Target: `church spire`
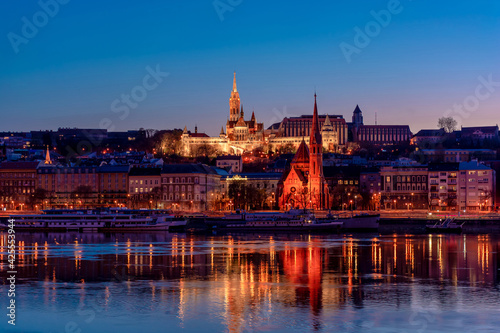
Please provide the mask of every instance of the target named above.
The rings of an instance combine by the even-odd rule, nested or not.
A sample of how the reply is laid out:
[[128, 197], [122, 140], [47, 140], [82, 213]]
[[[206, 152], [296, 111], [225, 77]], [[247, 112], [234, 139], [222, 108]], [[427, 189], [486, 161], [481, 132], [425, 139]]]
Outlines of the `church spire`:
[[318, 114], [317, 107], [316, 94], [316, 92], [314, 96], [315, 100], [314, 109], [312, 124], [310, 142], [310, 144], [315, 144], [322, 145], [322, 138], [320, 132]]
[[240, 98], [238, 90], [237, 92], [236, 79], [236, 74], [234, 71], [233, 86], [233, 87], [229, 101], [230, 111], [230, 121], [234, 122], [238, 121], [238, 120], [240, 116]]
[[52, 164], [51, 158], [50, 157], [49, 146], [47, 145], [46, 155], [45, 159], [44, 164], [50, 164], [48, 165]]

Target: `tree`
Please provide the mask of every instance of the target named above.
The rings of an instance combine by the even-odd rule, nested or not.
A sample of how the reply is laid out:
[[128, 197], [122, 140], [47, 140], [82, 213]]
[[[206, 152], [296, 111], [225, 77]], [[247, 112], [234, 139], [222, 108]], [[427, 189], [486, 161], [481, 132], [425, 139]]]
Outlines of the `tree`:
[[455, 130], [457, 125], [457, 121], [454, 118], [450, 117], [442, 117], [440, 118], [439, 118], [437, 126], [439, 127], [437, 128], [443, 128], [447, 133], [451, 133]]
[[195, 151], [193, 155], [196, 157], [201, 157], [201, 156], [205, 157], [214, 156], [216, 155], [216, 150], [212, 145], [206, 144], [202, 144], [197, 146]]
[[158, 201], [160, 201], [162, 197], [162, 188], [160, 187], [154, 187], [149, 193], [149, 200], [154, 204], [155, 208], [158, 208]]
[[31, 206], [33, 208], [39, 203], [41, 203], [43, 208], [43, 203], [45, 199], [47, 199], [49, 195], [48, 191], [42, 188], [37, 188], [30, 197], [29, 196], [28, 202]]
[[87, 200], [91, 198], [94, 192], [93, 191], [92, 187], [88, 185], [79, 185], [70, 195], [71, 199], [75, 200], [75, 205], [81, 201], [81, 203], [85, 205]]

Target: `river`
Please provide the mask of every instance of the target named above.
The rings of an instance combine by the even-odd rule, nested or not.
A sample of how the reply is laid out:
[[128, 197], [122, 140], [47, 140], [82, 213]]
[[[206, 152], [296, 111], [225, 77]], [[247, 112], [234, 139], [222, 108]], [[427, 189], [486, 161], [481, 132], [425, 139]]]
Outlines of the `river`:
[[141, 234], [18, 233], [16, 265], [16, 326], [7, 323], [8, 289], [7, 233], [0, 234], [0, 269], [3, 282], [0, 286], [0, 304], [3, 311], [0, 332], [124, 332], [419, 332], [497, 332], [500, 326], [499, 237], [491, 235], [389, 235], [367, 234], [313, 235], [282, 234], [212, 235], [170, 234], [166, 232]]

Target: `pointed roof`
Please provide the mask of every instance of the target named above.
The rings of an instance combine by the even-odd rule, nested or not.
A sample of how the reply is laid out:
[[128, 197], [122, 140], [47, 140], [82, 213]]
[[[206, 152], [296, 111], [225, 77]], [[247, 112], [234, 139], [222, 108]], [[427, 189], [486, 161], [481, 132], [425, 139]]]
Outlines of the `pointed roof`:
[[293, 166], [292, 166], [289, 173], [288, 172], [287, 178], [293, 173], [295, 173], [297, 177], [303, 184], [304, 185], [306, 185], [308, 180], [306, 176], [302, 171], [298, 169]]
[[316, 93], [314, 96], [315, 100], [312, 125], [311, 131], [310, 144], [322, 144], [322, 137], [320, 132], [318, 114], [317, 108]]
[[325, 120], [323, 124], [323, 127], [331, 127], [332, 125], [332, 124], [329, 118], [328, 114], [327, 113]]
[[188, 133], [187, 128], [187, 127], [186, 125], [183, 131], [183, 134], [187, 134]]
[[362, 112], [357, 104], [356, 107], [353, 113], [362, 113]]
[[237, 122], [236, 125], [236, 127], [245, 127], [247, 126], [245, 121], [244, 120], [243, 116], [240, 116], [240, 117]]
[[52, 164], [51, 158], [50, 157], [49, 146], [47, 146], [46, 155], [45, 159], [44, 164]]
[[221, 130], [220, 134], [222, 135], [225, 135], [224, 129], [222, 125]]
[[241, 104], [241, 109], [240, 113], [241, 117], [245, 117], [244, 116], [243, 104]]
[[236, 76], [236, 72], [234, 72], [233, 85], [233, 92], [237, 92]]
[[256, 120], [255, 115], [253, 110], [252, 112], [251, 121], [255, 121]]
[[293, 158], [291, 163], [293, 164], [298, 163], [309, 163], [309, 150], [306, 144], [304, 139], [303, 139], [294, 157]]

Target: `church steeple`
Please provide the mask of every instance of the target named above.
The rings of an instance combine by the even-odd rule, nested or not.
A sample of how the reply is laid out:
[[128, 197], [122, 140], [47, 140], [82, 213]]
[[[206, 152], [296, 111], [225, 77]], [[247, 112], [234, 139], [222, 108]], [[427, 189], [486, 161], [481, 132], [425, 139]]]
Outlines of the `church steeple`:
[[44, 164], [48, 164], [48, 165], [52, 164], [51, 158], [50, 157], [49, 146], [47, 146], [46, 155], [45, 159]]
[[320, 131], [318, 115], [317, 107], [316, 94], [314, 96], [315, 100], [312, 125], [311, 131], [310, 144], [317, 144], [321, 146], [322, 144], [322, 139]]
[[321, 130], [322, 132], [327, 131], [333, 131], [333, 126], [329, 118], [328, 114], [327, 114]]
[[233, 89], [232, 89], [229, 101], [230, 109], [230, 121], [234, 122], [238, 121], [238, 120], [240, 116], [240, 98], [238, 90], [237, 92], [236, 78], [236, 74], [234, 71], [233, 85]]
[[321, 209], [325, 208], [325, 195], [323, 171], [323, 151], [322, 136], [319, 125], [319, 120], [317, 107], [316, 94], [314, 94], [315, 99], [313, 117], [310, 138], [310, 152], [309, 175], [309, 188], [311, 196], [315, 196], [316, 208]]

